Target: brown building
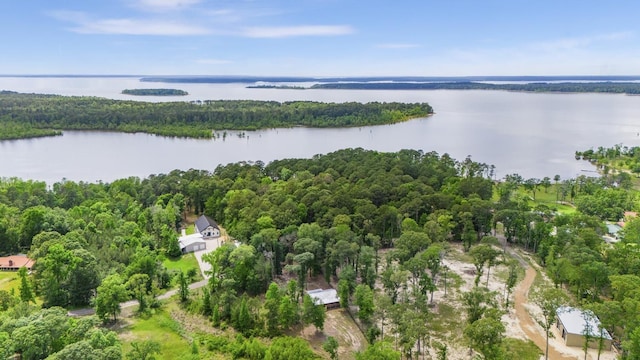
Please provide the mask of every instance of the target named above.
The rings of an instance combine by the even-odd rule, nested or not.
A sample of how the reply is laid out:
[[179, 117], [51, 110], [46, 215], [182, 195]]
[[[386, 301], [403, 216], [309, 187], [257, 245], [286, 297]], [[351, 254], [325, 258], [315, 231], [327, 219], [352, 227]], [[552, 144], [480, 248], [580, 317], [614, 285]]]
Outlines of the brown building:
[[35, 262], [24, 255], [13, 255], [6, 257], [0, 257], [0, 271], [18, 271], [21, 267], [25, 267], [30, 271], [34, 263]]

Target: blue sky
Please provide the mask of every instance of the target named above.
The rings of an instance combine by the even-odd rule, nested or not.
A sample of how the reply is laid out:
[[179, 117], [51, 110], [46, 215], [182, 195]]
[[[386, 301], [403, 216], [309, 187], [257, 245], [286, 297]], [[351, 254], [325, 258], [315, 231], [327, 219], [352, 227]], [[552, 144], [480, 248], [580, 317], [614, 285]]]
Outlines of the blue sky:
[[511, 0], [498, 1], [486, 0], [388, 0], [234, 0], [2, 0], [0, 4], [0, 74], [166, 74], [324, 76], [412, 75], [421, 76], [510, 75], [640, 75], [640, 1]]

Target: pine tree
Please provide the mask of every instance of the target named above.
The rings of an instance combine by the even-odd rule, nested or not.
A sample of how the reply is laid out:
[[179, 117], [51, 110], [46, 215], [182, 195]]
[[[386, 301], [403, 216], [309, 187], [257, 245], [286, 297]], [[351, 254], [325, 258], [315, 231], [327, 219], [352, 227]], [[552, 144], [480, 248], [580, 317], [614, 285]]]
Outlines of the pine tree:
[[25, 302], [35, 302], [35, 298], [30, 284], [27, 277], [27, 271], [25, 267], [21, 267], [18, 272], [21, 282], [19, 287], [19, 291], [20, 299]]

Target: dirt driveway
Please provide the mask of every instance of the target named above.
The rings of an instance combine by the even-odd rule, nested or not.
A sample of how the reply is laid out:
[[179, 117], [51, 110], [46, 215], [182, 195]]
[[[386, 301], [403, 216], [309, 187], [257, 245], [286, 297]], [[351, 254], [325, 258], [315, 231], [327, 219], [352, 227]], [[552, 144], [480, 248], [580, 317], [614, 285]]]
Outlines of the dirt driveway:
[[[530, 315], [525, 306], [528, 301], [528, 293], [536, 276], [536, 270], [529, 266], [526, 270], [525, 277], [519, 285], [514, 293], [515, 301], [516, 316], [522, 329], [525, 333], [527, 337], [531, 340], [544, 352], [546, 345], [546, 338], [544, 334], [544, 331], [534, 319]], [[576, 356], [572, 356], [559, 352], [550, 341], [549, 352], [549, 359], [556, 360], [575, 360]]]

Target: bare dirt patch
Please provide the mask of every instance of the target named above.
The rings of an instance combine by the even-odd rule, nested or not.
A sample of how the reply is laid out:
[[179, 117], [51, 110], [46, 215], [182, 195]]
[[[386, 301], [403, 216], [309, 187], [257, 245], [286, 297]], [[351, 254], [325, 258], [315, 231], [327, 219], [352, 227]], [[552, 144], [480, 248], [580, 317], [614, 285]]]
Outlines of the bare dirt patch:
[[343, 308], [327, 311], [323, 331], [319, 331], [312, 325], [306, 327], [301, 331], [300, 336], [307, 340], [318, 354], [326, 354], [322, 348], [322, 345], [329, 336], [333, 336], [337, 341], [339, 345], [338, 352], [339, 354], [338, 359], [354, 359], [355, 352], [363, 350], [366, 345], [366, 340], [364, 336], [352, 319]]

